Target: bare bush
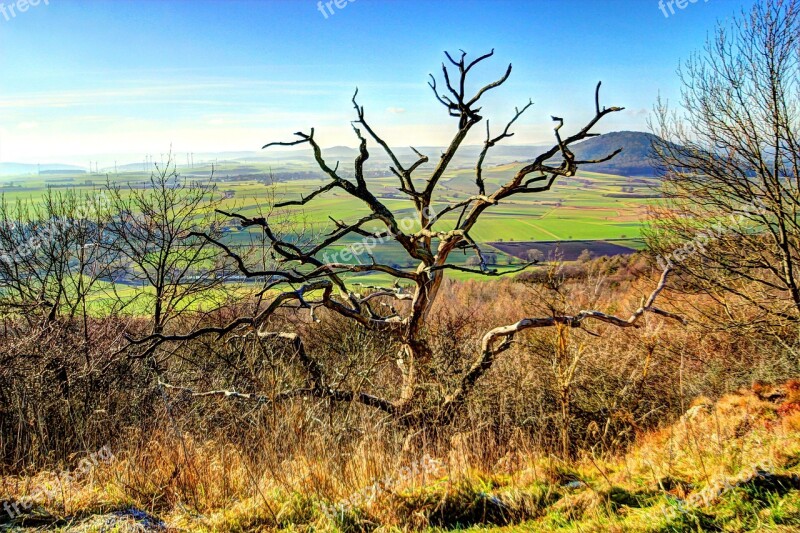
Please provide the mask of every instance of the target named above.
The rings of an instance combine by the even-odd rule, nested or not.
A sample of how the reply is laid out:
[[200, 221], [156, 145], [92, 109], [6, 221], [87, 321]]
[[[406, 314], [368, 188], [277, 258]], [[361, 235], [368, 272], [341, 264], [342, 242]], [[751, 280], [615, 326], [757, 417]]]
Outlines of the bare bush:
[[[647, 243], [664, 264], [676, 265], [684, 278], [685, 286], [713, 297], [727, 309], [717, 320], [743, 328], [775, 327], [777, 331], [800, 320], [800, 228], [797, 221], [800, 204], [800, 169], [797, 109], [800, 103], [800, 6], [795, 0], [771, 0], [755, 4], [731, 23], [720, 25], [701, 52], [696, 53], [681, 69], [682, 97], [678, 111], [659, 101], [652, 129], [663, 139], [654, 143], [655, 155], [664, 176], [663, 192], [667, 200], [653, 212]], [[755, 307], [762, 311], [754, 321], [741, 321], [742, 311]]]

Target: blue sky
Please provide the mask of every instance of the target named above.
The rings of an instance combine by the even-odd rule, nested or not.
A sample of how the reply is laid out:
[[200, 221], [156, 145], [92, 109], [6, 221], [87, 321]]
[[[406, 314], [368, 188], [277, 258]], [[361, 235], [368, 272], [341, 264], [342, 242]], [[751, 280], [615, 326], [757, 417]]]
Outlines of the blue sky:
[[353, 145], [351, 95], [357, 85], [369, 118], [392, 144], [424, 146], [444, 143], [457, 125], [434, 100], [426, 84], [428, 72], [438, 72], [444, 49], [479, 54], [495, 48], [496, 57], [474, 73], [476, 86], [500, 76], [510, 61], [515, 69], [507, 84], [486, 98], [485, 115], [498, 125], [530, 98], [536, 105], [517, 126], [516, 144], [550, 141], [552, 113], [567, 118], [566, 127], [577, 126], [593, 111], [593, 88], [602, 79], [605, 105], [624, 105], [628, 110], [603, 124], [601, 130], [646, 129], [645, 120], [658, 93], [674, 100], [678, 90], [675, 71], [679, 61], [701, 46], [714, 25], [750, 2], [742, 0], [697, 0], [665, 16], [656, 0], [396, 0], [341, 0], [323, 15], [316, 0], [209, 1], [205, 0], [48, 0], [10, 16], [11, 0], [0, 0], [7, 16], [0, 13], [0, 161], [35, 162], [83, 162], [89, 154], [103, 161], [163, 152], [255, 150], [270, 140], [290, 139], [293, 132], [315, 127], [322, 145]]

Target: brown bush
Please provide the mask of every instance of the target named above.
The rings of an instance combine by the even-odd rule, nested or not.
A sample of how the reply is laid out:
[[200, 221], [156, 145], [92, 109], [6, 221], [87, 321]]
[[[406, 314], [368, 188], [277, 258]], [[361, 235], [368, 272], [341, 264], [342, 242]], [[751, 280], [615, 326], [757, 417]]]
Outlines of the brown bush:
[[[457, 449], [465, 462], [490, 467], [510, 460], [523, 449], [574, 455], [588, 449], [608, 453], [618, 453], [640, 433], [674, 421], [697, 395], [716, 396], [758, 380], [775, 381], [797, 375], [797, 360], [773, 338], [715, 328], [705, 318], [713, 301], [666, 292], [663, 305], [677, 308], [691, 320], [688, 328], [653, 316], [637, 330], [622, 330], [600, 324], [590, 331], [546, 329], [524, 334], [480, 381], [460, 416], [449, 426], [412, 435], [394, 425], [379, 412], [360, 405], [299, 397], [272, 405], [269, 398], [304, 382], [296, 357], [289, 347], [250, 336], [226, 338], [202, 337], [191, 342], [166, 345], [151, 357], [139, 359], [136, 351], [125, 351], [124, 332], [135, 336], [145, 325], [116, 318], [90, 320], [88, 345], [78, 324], [58, 321], [42, 331], [16, 330], [14, 322], [7, 319], [0, 354], [0, 446], [5, 471], [68, 462], [74, 453], [90, 452], [110, 443], [116, 454], [146, 449], [156, 439], [216, 446], [230, 450], [255, 471], [281, 477], [290, 463], [311, 457], [332, 476], [343, 481], [352, 477], [353, 457], [377, 454], [385, 458], [374, 463], [364, 458], [363, 468], [379, 476], [381, 469], [424, 455], [447, 456]], [[611, 260], [599, 258], [584, 265], [584, 279], [519, 280], [448, 282], [427, 332], [435, 352], [436, 383], [445, 384], [459, 376], [475, 357], [481, 335], [489, 328], [522, 318], [594, 308], [625, 315], [637, 307], [653, 285], [652, 273], [636, 278], [642, 259]], [[311, 323], [307, 313], [286, 312], [273, 320], [289, 323], [303, 333], [309, 353], [317, 355], [337, 388], [366, 389], [390, 398], [398, 394], [397, 348], [379, 334], [322, 311], [319, 323]], [[261, 402], [250, 402], [216, 397], [200, 398], [158, 387], [158, 379], [196, 391], [225, 390], [264, 395]], [[179, 331], [200, 324], [224, 324], [243, 310], [232, 305], [205, 316], [186, 315], [172, 326]], [[432, 386], [428, 395], [435, 401], [445, 392]], [[187, 464], [173, 466], [184, 475]]]

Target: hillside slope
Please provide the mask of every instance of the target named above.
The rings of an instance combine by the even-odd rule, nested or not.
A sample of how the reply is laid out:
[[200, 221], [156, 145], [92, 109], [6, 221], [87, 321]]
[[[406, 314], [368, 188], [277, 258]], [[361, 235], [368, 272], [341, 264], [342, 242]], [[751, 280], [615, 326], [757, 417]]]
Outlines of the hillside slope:
[[[299, 531], [370, 531], [383, 525], [395, 529], [438, 531], [468, 528], [501, 531], [761, 531], [797, 531], [800, 526], [800, 380], [777, 386], [759, 386], [723, 397], [715, 403], [700, 397], [679, 421], [657, 432], [642, 436], [635, 447], [623, 457], [608, 460], [587, 455], [571, 463], [540, 455], [505, 457], [488, 472], [479, 472], [460, 464], [457, 446], [444, 458], [429, 458], [399, 470], [394, 476], [366, 485], [341, 501], [324, 501], [302, 484], [276, 487], [245, 501], [219, 500], [219, 506], [202, 514], [189, 513], [180, 502], [173, 508], [150, 509], [146, 495], [175, 472], [154, 462], [152, 470], [136, 482], [126, 470], [126, 458], [120, 457], [82, 482], [60, 483], [54, 475], [41, 474], [31, 478], [0, 479], [0, 503], [26, 501], [26, 494], [43, 485], [59, 488], [47, 492], [47, 499], [36, 498], [29, 512], [13, 520], [0, 514], [0, 530], [37, 531], [162, 531], [261, 531], [287, 528]], [[313, 465], [306, 465], [300, 478], [323, 484], [331, 473], [313, 471]], [[212, 471], [212, 465], [195, 464], [198, 469]]]
[[618, 131], [609, 133], [587, 140], [575, 145], [573, 151], [578, 159], [585, 160], [600, 159], [612, 153], [617, 149], [622, 148], [622, 152], [609, 161], [585, 166], [584, 169], [594, 172], [620, 175], [624, 176], [653, 177], [657, 175], [653, 163], [651, 143], [659, 138], [649, 133], [630, 131]]

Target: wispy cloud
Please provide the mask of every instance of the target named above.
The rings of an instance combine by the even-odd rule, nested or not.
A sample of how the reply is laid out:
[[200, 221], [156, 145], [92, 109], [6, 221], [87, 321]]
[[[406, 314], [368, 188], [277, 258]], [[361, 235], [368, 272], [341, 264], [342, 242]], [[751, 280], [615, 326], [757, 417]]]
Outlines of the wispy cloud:
[[[188, 83], [170, 83], [131, 81], [118, 82], [108, 88], [61, 90], [7, 94], [0, 98], [0, 109], [51, 109], [81, 107], [95, 107], [105, 105], [187, 105], [201, 106], [210, 105], [227, 106], [240, 105], [244, 102], [262, 102], [267, 96], [316, 97], [330, 96], [355, 87], [352, 83], [336, 82], [274, 81], [230, 78], [201, 80]], [[390, 107], [388, 112], [403, 113], [405, 109], [398, 107]]]

